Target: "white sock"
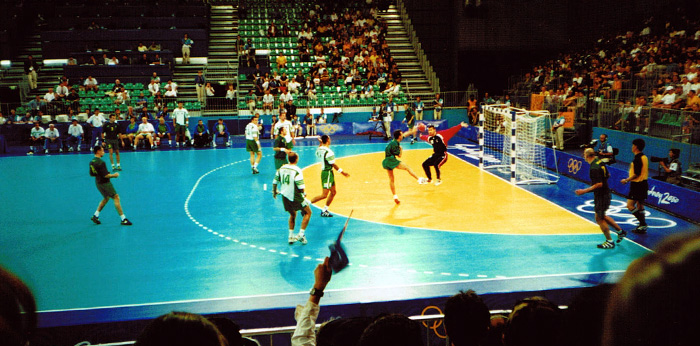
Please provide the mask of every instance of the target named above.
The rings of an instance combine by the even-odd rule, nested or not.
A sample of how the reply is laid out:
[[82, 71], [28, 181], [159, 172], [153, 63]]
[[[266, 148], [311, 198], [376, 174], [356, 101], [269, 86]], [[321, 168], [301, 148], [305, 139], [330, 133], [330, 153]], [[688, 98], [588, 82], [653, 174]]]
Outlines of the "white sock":
[[95, 217], [99, 217], [100, 211], [96, 211], [94, 214]]
[[293, 237], [294, 235], [294, 229], [289, 229], [289, 237]]
[[123, 213], [122, 215], [120, 215], [122, 221], [126, 219], [126, 217]]
[[328, 210], [328, 206], [326, 205], [324, 206], [322, 211], [325, 212], [329, 211]]
[[394, 195], [394, 199], [399, 199], [397, 195]]
[[305, 229], [301, 229], [299, 233], [299, 237], [303, 237], [305, 233]]
[[253, 168], [257, 168], [257, 163], [254, 163], [253, 166]]

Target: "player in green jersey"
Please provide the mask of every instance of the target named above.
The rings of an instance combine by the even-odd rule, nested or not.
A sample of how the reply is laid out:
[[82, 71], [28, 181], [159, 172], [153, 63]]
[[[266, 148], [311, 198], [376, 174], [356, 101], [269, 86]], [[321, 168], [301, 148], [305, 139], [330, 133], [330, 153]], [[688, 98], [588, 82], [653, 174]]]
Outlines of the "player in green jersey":
[[[116, 171], [121, 171], [119, 147], [121, 131], [119, 125], [116, 121], [116, 115], [112, 113], [109, 117], [109, 122], [103, 126], [103, 135], [105, 146], [105, 148], [109, 150], [109, 156], [112, 169]], [[116, 165], [115, 167], [113, 155], [116, 151]]]
[[425, 184], [428, 180], [425, 178], [419, 178], [412, 170], [409, 166], [399, 160], [402, 154], [402, 149], [399, 142], [407, 135], [415, 135], [417, 128], [413, 129], [403, 133], [399, 130], [393, 131], [393, 140], [385, 147], [385, 158], [382, 163], [382, 167], [386, 170], [390, 181], [390, 188], [396, 204], [401, 203], [396, 193], [394, 174], [394, 169], [401, 169], [406, 171], [417, 180], [419, 184]]
[[115, 207], [121, 218], [121, 225], [133, 225], [125, 216], [122, 209], [119, 196], [111, 183], [110, 178], [119, 178], [119, 173], [111, 173], [107, 170], [106, 165], [102, 158], [104, 154], [104, 148], [98, 144], [94, 148], [94, 157], [89, 166], [89, 175], [95, 177], [97, 190], [102, 194], [103, 198], [99, 204], [96, 211], [91, 219], [96, 224], [100, 224], [99, 215], [101, 211], [108, 202], [110, 198], [114, 200]]

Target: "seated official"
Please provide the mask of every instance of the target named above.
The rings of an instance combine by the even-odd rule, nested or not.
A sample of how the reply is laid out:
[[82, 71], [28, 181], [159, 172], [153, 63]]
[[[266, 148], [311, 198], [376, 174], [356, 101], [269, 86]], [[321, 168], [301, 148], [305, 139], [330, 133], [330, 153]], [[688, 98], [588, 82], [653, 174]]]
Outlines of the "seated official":
[[45, 153], [48, 153], [49, 149], [49, 144], [54, 143], [58, 144], [59, 152], [63, 152], [63, 143], [60, 137], [60, 133], [53, 123], [49, 123], [49, 128], [45, 130], [45, 143], [44, 147], [45, 149]]
[[33, 155], [36, 151], [41, 149], [43, 143], [45, 138], [45, 130], [41, 127], [38, 121], [34, 123], [34, 127], [31, 129], [30, 136], [30, 150], [26, 155]]
[[607, 134], [601, 134], [598, 141], [593, 149], [594, 149], [597, 155], [603, 162], [608, 163], [614, 160], [614, 150], [612, 146], [607, 142]]
[[214, 139], [216, 139], [222, 137], [224, 140], [225, 145], [228, 146], [229, 138], [229, 133], [226, 126], [223, 121], [223, 119], [218, 119], [218, 121], [216, 125], [215, 123], [214, 130]]
[[142, 117], [142, 122], [139, 126], [138, 131], [135, 137], [135, 140], [133, 148], [135, 151], [138, 146], [139, 141], [146, 138], [149, 142], [151, 149], [155, 149], [154, 140], [155, 130], [152, 124], [148, 122], [148, 117]]
[[125, 139], [128, 140], [130, 145], [133, 145], [135, 137], [137, 134], [139, 128], [139, 124], [136, 123], [136, 118], [137, 117], [133, 116], [129, 118], [129, 124], [127, 124], [126, 129], [124, 133], [120, 134], [120, 138], [122, 147], [126, 148], [126, 146], [124, 142]]

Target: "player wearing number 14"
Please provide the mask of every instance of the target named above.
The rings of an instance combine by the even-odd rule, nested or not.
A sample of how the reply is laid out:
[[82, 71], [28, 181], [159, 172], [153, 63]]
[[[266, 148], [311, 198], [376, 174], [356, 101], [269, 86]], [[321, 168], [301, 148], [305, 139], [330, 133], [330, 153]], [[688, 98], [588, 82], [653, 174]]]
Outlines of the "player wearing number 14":
[[[306, 198], [304, 181], [302, 171], [297, 165], [299, 157], [297, 153], [290, 151], [286, 153], [290, 163], [281, 166], [277, 171], [273, 180], [273, 198], [276, 198], [277, 194], [282, 194], [284, 207], [286, 211], [290, 214], [289, 221], [289, 232], [288, 241], [290, 245], [297, 241], [305, 245], [307, 241], [305, 237], [305, 230], [308, 225], [311, 214], [310, 203]], [[301, 211], [302, 219], [300, 231], [296, 237], [294, 234], [295, 222], [297, 211]]]

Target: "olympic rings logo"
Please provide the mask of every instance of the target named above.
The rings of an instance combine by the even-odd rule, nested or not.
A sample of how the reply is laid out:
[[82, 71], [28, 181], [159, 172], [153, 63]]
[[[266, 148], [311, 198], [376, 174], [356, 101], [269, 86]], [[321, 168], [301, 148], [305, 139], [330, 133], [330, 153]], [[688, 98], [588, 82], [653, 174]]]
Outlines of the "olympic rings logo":
[[[639, 223], [634, 215], [630, 214], [627, 210], [626, 203], [622, 201], [612, 200], [610, 206], [606, 212], [606, 215], [612, 217], [619, 224], [625, 224], [633, 226], [637, 226]], [[649, 228], [672, 228], [678, 226], [675, 221], [661, 217], [651, 217], [651, 212], [645, 209], [645, 218], [649, 225]], [[577, 210], [584, 213], [595, 214], [594, 208], [595, 206], [593, 200], [588, 200], [582, 205], [577, 206]]]
[[[423, 326], [429, 329], [433, 330], [436, 336], [442, 339], [446, 339], [446, 334], [442, 319], [438, 320], [434, 320], [430, 326], [427, 322], [422, 322]], [[435, 314], [431, 313], [426, 315], [443, 315], [443, 313], [439, 307], [433, 306], [428, 306], [421, 311], [421, 316], [425, 316], [427, 311], [436, 310]], [[441, 327], [442, 332], [439, 332], [437, 329]]]
[[572, 174], [577, 174], [580, 170], [582, 167], [582, 161], [577, 159], [571, 158], [568, 161], [568, 172]]
[[341, 130], [340, 126], [336, 124], [329, 124], [325, 125], [317, 126], [317, 130], [323, 134], [328, 135], [334, 134], [336, 132]]

